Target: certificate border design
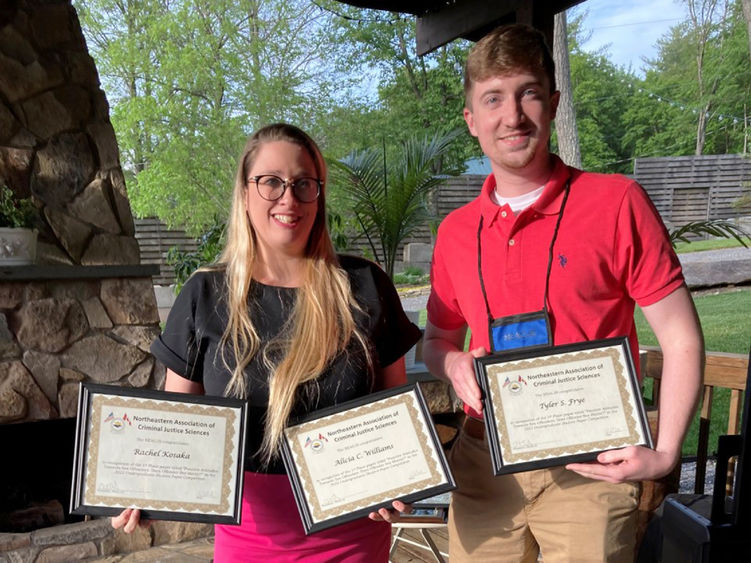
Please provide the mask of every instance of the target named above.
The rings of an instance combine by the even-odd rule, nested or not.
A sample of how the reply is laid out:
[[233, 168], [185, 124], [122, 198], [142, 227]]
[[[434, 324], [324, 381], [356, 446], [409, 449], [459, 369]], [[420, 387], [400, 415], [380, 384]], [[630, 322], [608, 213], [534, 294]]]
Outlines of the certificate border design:
[[[370, 395], [314, 414], [299, 423], [285, 429], [283, 444], [284, 462], [293, 485], [295, 496], [306, 533], [317, 531], [360, 517], [381, 506], [388, 506], [391, 500], [400, 499], [410, 502], [452, 490], [457, 486], [450, 471], [419, 386], [415, 384], [409, 384]], [[397, 405], [405, 405], [413, 426], [418, 432], [419, 442], [431, 476], [403, 487], [391, 489], [380, 494], [355, 501], [326, 510], [322, 509], [312, 486], [312, 481], [298, 438], [301, 433], [308, 433], [323, 425], [327, 426], [345, 421], [355, 415], [360, 416], [386, 409]], [[296, 462], [303, 459], [301, 465]]]
[[312, 481], [307, 464], [298, 467], [310, 508], [313, 521], [317, 522], [381, 502], [401, 497], [417, 489], [423, 489], [429, 486], [439, 485], [446, 482], [445, 478], [440, 471], [428, 445], [429, 439], [424, 430], [424, 421], [419, 421], [419, 414], [414, 405], [414, 393], [404, 393], [391, 398], [361, 406], [349, 411], [301, 424], [288, 429], [289, 438], [296, 460], [303, 460], [304, 456], [298, 437], [300, 433], [315, 433], [320, 425], [332, 425], [346, 420], [352, 416], [362, 416], [389, 408], [398, 405], [402, 405], [406, 407], [414, 427], [419, 429], [419, 437], [423, 455], [427, 461], [431, 476], [427, 479], [414, 483], [407, 487], [391, 489], [380, 495], [352, 502], [327, 510], [322, 509], [318, 497], [309, 485]]
[[[224, 445], [225, 458], [222, 471], [222, 505], [202, 503], [167, 501], [158, 500], [145, 502], [141, 512], [141, 519], [154, 519], [236, 525], [240, 523], [244, 477], [244, 457], [247, 429], [247, 402], [239, 399], [214, 396], [208, 396], [90, 383], [80, 383], [77, 410], [76, 436], [70, 504], [70, 513], [103, 516], [117, 515], [127, 506], [132, 506], [139, 500], [95, 494], [93, 489], [97, 474], [96, 463], [91, 467], [91, 460], [96, 461], [99, 450], [101, 410], [103, 404], [116, 406], [127, 405], [142, 408], [159, 405], [172, 412], [190, 413], [190, 404], [201, 408], [202, 413], [211, 416], [222, 416], [227, 422]], [[235, 464], [234, 487], [232, 492], [232, 464]]]
[[[642, 445], [652, 448], [653, 444], [640, 394], [626, 337], [619, 337], [532, 351], [486, 356], [475, 360], [475, 370], [481, 387], [485, 390], [484, 405], [484, 415], [486, 426], [490, 431], [488, 435], [495, 475], [593, 459], [601, 451], [627, 445]], [[513, 453], [506, 429], [506, 420], [501, 399], [500, 374], [533, 367], [543, 367], [593, 358], [611, 358], [617, 386], [624, 412], [628, 434], [614, 438], [518, 453]], [[560, 361], [559, 356], [567, 356], [571, 359]]]
[[[539, 452], [544, 451], [546, 456], [561, 457], [578, 453], [583, 449], [590, 449], [603, 450], [615, 447], [626, 441], [634, 443], [642, 439], [642, 435], [637, 426], [637, 422], [633, 415], [633, 407], [624, 413], [629, 435], [615, 439], [581, 443], [570, 446], [546, 449], [514, 454], [508, 436], [508, 432], [499, 432], [501, 449], [504, 461], [508, 464], [537, 459]], [[500, 377], [504, 373], [524, 369], [554, 365], [563, 365], [554, 356], [510, 363], [505, 365], [492, 366], [488, 368], [489, 375], [488, 379], [493, 399], [494, 413], [498, 428], [506, 428], [505, 416], [501, 399]], [[622, 404], [632, 406], [626, 386], [628, 381], [624, 376], [619, 353], [611, 348], [606, 350], [598, 349], [569, 354], [570, 362], [587, 359], [610, 358], [613, 363], [618, 388]]]
[[[88, 468], [84, 498], [84, 504], [95, 505], [99, 504], [112, 505], [123, 504], [123, 497], [115, 497], [96, 495], [95, 490], [99, 452], [100, 424], [102, 409], [106, 406], [125, 408], [133, 407], [186, 414], [199, 414], [205, 416], [213, 416], [225, 419], [225, 436], [222, 485], [221, 503], [218, 507], [214, 504], [206, 503], [187, 503], [150, 499], [147, 504], [149, 509], [158, 510], [193, 512], [215, 512], [225, 515], [230, 511], [229, 503], [233, 464], [231, 456], [236, 414], [233, 410], [214, 406], [203, 408], [198, 405], [191, 407], [186, 403], [175, 406], [175, 402], [148, 400], [150, 399], [139, 400], [137, 404], [115, 395], [98, 394], [93, 396], [91, 401], [90, 430], [90, 446], [86, 463]], [[171, 404], [170, 409], [164, 408]]]

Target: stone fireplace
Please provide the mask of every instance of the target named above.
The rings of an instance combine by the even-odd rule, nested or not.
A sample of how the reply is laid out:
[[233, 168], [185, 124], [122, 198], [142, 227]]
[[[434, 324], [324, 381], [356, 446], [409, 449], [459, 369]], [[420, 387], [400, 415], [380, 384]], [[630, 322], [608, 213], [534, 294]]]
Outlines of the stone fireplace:
[[0, 4], [0, 183], [7, 185], [17, 197], [31, 197], [38, 212], [38, 255], [35, 265], [0, 267], [0, 443], [4, 451], [0, 459], [0, 561], [62, 561], [111, 554], [211, 533], [211, 526], [162, 523], [127, 538], [111, 529], [107, 519], [77, 522], [66, 513], [72, 468], [73, 432], [80, 381], [160, 389], [165, 371], [149, 353], [149, 344], [159, 333], [159, 317], [151, 277], [159, 272], [156, 266], [142, 265], [114, 131], [110, 123], [108, 106], [93, 59], [89, 56], [77, 16], [69, 0], [14, 0]]

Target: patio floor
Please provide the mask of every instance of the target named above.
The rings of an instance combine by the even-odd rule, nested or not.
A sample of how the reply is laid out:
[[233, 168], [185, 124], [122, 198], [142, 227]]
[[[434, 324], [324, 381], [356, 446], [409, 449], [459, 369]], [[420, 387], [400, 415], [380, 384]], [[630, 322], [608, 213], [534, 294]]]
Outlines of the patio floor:
[[[155, 547], [147, 550], [95, 559], [86, 559], [90, 563], [210, 563], [213, 558], [213, 538], [203, 538], [194, 541]], [[432, 563], [436, 561], [429, 550], [414, 546], [405, 541], [399, 541], [396, 550], [391, 558], [391, 563]], [[430, 529], [429, 533], [439, 550], [445, 554], [448, 550], [448, 537], [446, 527]], [[425, 544], [418, 530], [410, 528], [404, 530], [403, 537], [411, 541]]]

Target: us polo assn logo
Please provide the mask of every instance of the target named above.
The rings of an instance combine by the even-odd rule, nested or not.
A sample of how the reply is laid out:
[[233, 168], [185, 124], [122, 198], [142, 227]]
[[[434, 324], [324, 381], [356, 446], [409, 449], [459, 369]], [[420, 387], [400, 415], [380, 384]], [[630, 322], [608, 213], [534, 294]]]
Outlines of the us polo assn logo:
[[312, 451], [317, 452], [322, 450], [324, 446], [324, 442], [327, 442], [328, 440], [326, 437], [319, 433], [318, 437], [316, 438], [307, 437], [304, 447], [310, 447]]
[[508, 387], [509, 391], [513, 394], [517, 394], [522, 392], [523, 388], [527, 383], [521, 375], [519, 375], [516, 380], [512, 381], [507, 375], [502, 387]]
[[110, 422], [111, 428], [115, 431], [121, 431], [125, 428], [126, 424], [132, 427], [132, 423], [127, 414], [128, 413], [123, 413], [122, 417], [115, 417], [114, 412], [110, 412], [108, 416], [105, 418], [104, 423]]

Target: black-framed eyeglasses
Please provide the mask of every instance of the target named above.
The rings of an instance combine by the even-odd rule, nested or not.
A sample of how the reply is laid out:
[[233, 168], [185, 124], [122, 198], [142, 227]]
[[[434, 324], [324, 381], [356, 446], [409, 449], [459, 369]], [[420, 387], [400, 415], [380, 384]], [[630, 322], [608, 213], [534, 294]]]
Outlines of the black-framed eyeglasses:
[[258, 175], [248, 179], [256, 183], [257, 191], [262, 198], [269, 201], [275, 201], [281, 198], [288, 187], [291, 187], [294, 197], [301, 202], [306, 203], [312, 202], [316, 200], [320, 194], [322, 183], [320, 179], [309, 177], [303, 177], [295, 179], [283, 179], [275, 175]]

